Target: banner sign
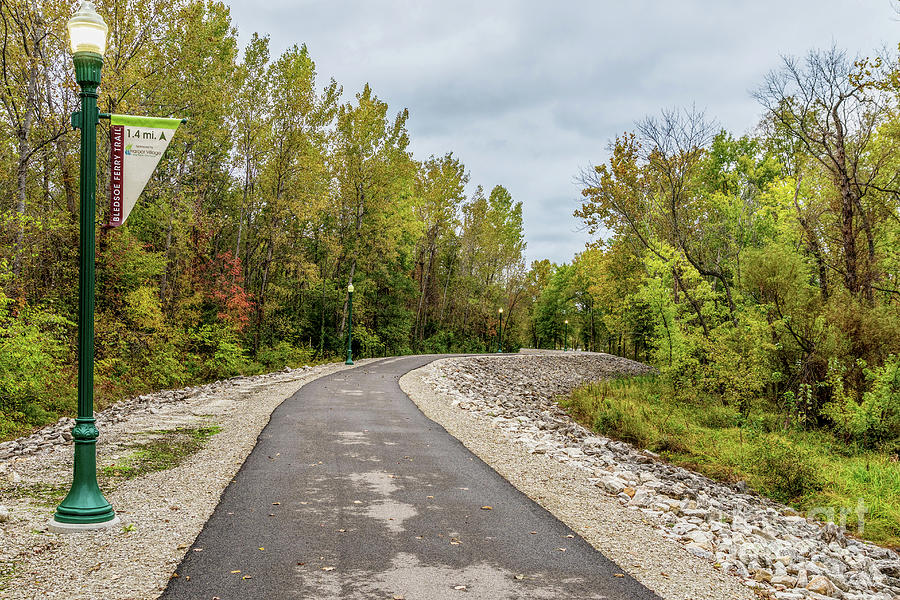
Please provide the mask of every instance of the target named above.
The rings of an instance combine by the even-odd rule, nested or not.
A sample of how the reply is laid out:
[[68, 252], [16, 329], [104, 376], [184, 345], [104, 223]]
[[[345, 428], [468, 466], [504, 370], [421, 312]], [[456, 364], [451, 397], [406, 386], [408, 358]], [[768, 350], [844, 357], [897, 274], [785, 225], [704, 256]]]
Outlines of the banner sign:
[[118, 227], [124, 223], [148, 181], [182, 119], [142, 117], [112, 114], [111, 119], [111, 151], [110, 210], [109, 227]]

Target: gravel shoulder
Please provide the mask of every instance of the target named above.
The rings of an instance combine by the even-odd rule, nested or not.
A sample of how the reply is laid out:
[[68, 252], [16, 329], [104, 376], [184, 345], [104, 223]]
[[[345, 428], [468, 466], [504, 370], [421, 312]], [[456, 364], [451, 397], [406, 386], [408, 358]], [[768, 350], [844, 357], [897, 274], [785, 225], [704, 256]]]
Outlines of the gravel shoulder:
[[65, 493], [71, 480], [72, 442], [60, 439], [70, 426], [65, 420], [13, 445], [16, 453], [0, 461], [0, 503], [9, 509], [8, 520], [0, 524], [0, 598], [19, 599], [55, 598], [90, 599], [148, 599], [158, 597], [189, 547], [215, 508], [222, 493], [256, 443], [273, 410], [305, 384], [317, 378], [349, 367], [336, 363], [252, 377], [241, 377], [178, 391], [160, 392], [125, 401], [97, 415], [100, 432], [98, 443], [98, 470], [126, 459], [135, 446], [163, 430], [206, 427], [218, 432], [208, 438], [201, 448], [173, 468], [148, 473], [102, 488], [123, 523], [119, 527], [75, 534], [54, 534], [46, 530], [61, 493]]

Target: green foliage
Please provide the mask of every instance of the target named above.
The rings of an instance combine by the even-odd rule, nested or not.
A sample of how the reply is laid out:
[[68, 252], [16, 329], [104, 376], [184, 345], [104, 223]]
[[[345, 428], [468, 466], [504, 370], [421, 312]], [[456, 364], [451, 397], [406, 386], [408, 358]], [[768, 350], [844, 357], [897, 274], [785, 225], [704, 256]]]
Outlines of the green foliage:
[[822, 483], [819, 477], [819, 468], [811, 452], [800, 449], [786, 441], [778, 438], [768, 438], [766, 442], [755, 446], [750, 454], [750, 458], [755, 464], [755, 472], [765, 480], [767, 495], [784, 502], [795, 501], [821, 489]]
[[62, 368], [68, 356], [68, 339], [73, 323], [46, 309], [38, 308], [26, 308], [14, 316], [10, 314], [10, 300], [0, 293], [0, 437], [7, 437], [29, 427], [57, 418], [59, 412], [71, 411], [72, 393], [62, 393], [54, 398], [54, 392], [67, 380]]
[[701, 383], [704, 389], [721, 396], [726, 403], [740, 407], [742, 414], [748, 414], [752, 403], [759, 398], [772, 382], [771, 356], [774, 349], [767, 322], [751, 309], [741, 313], [737, 325], [727, 321], [713, 331], [705, 344], [707, 361], [701, 369]]
[[124, 299], [124, 309], [125, 317], [137, 328], [148, 331], [160, 330], [164, 324], [164, 319], [157, 292], [149, 286], [143, 285], [125, 294]]
[[377, 334], [369, 328], [364, 325], [354, 325], [353, 332], [353, 339], [355, 346], [362, 352], [354, 352], [359, 357], [381, 356], [385, 354], [385, 345]]
[[[635, 131], [613, 140], [610, 161], [581, 174], [583, 205], [575, 213], [592, 233], [607, 232], [572, 262], [583, 281], [569, 286], [565, 298], [579, 325], [598, 316], [610, 341], [606, 350], [627, 355], [626, 339], [635, 339], [632, 356], [638, 357], [638, 339], [650, 349], [649, 357], [680, 400], [703, 395], [737, 409], [744, 419], [769, 404], [779, 406], [791, 423], [802, 428], [831, 427], [844, 441], [869, 447], [896, 448], [900, 443], [896, 421], [895, 358], [900, 352], [900, 300], [898, 261], [895, 181], [872, 185], [885, 164], [892, 164], [897, 151], [897, 116], [878, 100], [872, 87], [851, 81], [852, 64], [841, 51], [811, 52], [806, 60], [773, 72], [758, 95], [766, 110], [765, 125], [756, 136], [737, 138], [713, 128], [699, 112], [672, 110], [639, 121]], [[833, 102], [835, 89], [843, 89], [866, 120], [844, 122]], [[552, 281], [544, 287], [548, 299], [561, 296]]]
[[[717, 396], [701, 393], [675, 395], [665, 376], [658, 375], [597, 382], [573, 391], [571, 395], [557, 399], [560, 405], [581, 423], [602, 433], [660, 453], [669, 461], [727, 482], [744, 480], [762, 494], [788, 503], [801, 510], [842, 509], [851, 513], [851, 527], [858, 501], [862, 499], [868, 511], [863, 536], [882, 544], [897, 545], [900, 541], [900, 472], [889, 450], [870, 450], [856, 444], [849, 444], [831, 432], [800, 429], [792, 414], [773, 405], [754, 402], [746, 416], [736, 406], [725, 404]], [[887, 388], [893, 391], [892, 373], [878, 371]]]
[[239, 342], [235, 331], [228, 324], [219, 323], [203, 325], [190, 334], [191, 339], [197, 352], [197, 357], [207, 357], [201, 362], [193, 364], [204, 379], [215, 379], [226, 378], [238, 375], [247, 364], [246, 352]]
[[864, 393], [861, 402], [857, 402], [846, 390], [844, 382], [844, 369], [835, 361], [830, 362], [827, 383], [831, 390], [831, 400], [824, 408], [823, 412], [834, 424], [837, 430], [849, 439], [870, 447], [881, 445], [887, 446], [895, 451], [900, 441], [900, 365], [896, 356], [891, 355], [883, 366], [873, 369], [864, 368], [864, 373], [870, 384], [870, 389]]
[[182, 386], [191, 380], [191, 375], [183, 361], [182, 353], [176, 343], [168, 338], [156, 338], [148, 350], [143, 371], [146, 375], [153, 388], [176, 388]]
[[307, 348], [301, 348], [295, 347], [285, 341], [280, 341], [273, 346], [260, 349], [256, 356], [256, 360], [268, 370], [274, 370], [288, 366], [294, 368], [304, 365], [309, 365], [314, 363], [312, 350]]

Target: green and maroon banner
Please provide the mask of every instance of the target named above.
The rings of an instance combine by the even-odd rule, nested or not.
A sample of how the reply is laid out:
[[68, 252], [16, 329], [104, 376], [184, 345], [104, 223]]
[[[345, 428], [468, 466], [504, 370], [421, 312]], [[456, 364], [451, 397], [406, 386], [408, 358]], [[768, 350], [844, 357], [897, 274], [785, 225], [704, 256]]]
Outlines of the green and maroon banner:
[[118, 227], [124, 223], [131, 211], [181, 122], [181, 119], [130, 116], [112, 114], [111, 119], [111, 153], [110, 206], [109, 227]]

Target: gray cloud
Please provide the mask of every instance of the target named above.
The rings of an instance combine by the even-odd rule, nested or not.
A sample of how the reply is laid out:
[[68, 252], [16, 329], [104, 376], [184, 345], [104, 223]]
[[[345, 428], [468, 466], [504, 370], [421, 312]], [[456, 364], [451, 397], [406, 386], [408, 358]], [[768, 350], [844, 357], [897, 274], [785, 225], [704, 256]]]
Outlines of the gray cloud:
[[500, 0], [440, 2], [400, 0], [334, 2], [330, 0], [230, 0], [234, 22], [244, 42], [253, 31], [271, 34], [274, 54], [295, 43], [307, 43], [323, 83], [333, 76], [343, 86], [348, 100], [367, 82], [396, 111], [409, 107], [412, 147], [418, 159], [452, 150], [471, 170], [473, 186], [503, 184], [523, 203], [529, 260], [546, 257], [557, 262], [570, 260], [588, 238], [572, 215], [581, 195], [572, 180], [581, 168], [606, 160], [609, 139], [632, 128], [636, 120], [668, 107], [694, 104], [737, 135], [755, 126], [761, 111], [748, 94], [779, 61], [780, 54], [798, 54], [834, 43], [854, 54], [871, 54], [881, 46], [895, 47], [900, 38], [891, 0], [761, 0], [754, 2], [707, 0], [604, 2], [587, 0], [554, 2]]

